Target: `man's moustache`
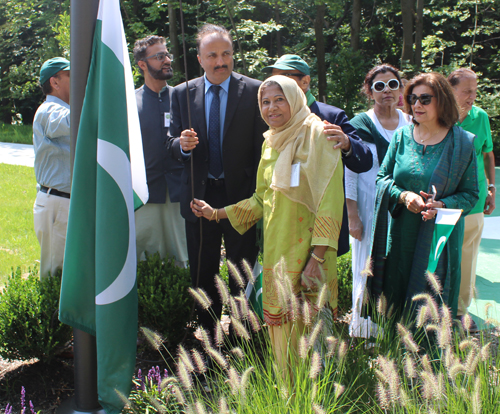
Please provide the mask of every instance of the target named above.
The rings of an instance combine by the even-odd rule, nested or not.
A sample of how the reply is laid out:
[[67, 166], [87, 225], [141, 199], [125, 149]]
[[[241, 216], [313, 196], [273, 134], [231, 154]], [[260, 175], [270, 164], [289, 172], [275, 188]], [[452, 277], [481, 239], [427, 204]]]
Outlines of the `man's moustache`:
[[218, 66], [214, 67], [214, 70], [217, 70], [223, 68], [227, 69], [229, 67], [226, 65], [220, 65], [222, 66]]

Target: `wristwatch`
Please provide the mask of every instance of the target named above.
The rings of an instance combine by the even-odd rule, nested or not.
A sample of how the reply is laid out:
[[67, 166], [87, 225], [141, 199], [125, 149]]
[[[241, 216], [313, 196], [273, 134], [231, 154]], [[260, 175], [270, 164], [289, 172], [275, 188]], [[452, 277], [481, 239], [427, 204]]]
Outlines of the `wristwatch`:
[[488, 191], [492, 190], [496, 190], [496, 188], [495, 184], [489, 184], [488, 187]]

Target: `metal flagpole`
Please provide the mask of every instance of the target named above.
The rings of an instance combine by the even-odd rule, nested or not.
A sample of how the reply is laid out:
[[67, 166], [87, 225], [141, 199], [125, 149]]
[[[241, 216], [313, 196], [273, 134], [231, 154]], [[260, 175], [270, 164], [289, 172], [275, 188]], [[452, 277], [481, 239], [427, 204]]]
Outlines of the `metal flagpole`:
[[[70, 100], [71, 111], [70, 115], [71, 161], [71, 172], [73, 167], [77, 136], [90, 64], [93, 38], [99, 4], [99, 0], [70, 0], [70, 14], [71, 34], [70, 47], [71, 53]], [[97, 384], [97, 360], [96, 341], [95, 337], [74, 327], [73, 333], [74, 339], [74, 372], [75, 392], [74, 397], [64, 401], [58, 409], [56, 414], [91, 413], [105, 414], [98, 401]]]

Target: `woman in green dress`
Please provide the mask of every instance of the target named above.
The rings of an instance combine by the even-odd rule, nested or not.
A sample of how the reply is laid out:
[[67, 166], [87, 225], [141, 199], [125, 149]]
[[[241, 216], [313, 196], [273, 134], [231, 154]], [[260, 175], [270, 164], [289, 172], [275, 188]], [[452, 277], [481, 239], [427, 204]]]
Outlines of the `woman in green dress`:
[[305, 328], [298, 317], [280, 303], [276, 282], [275, 267], [283, 257], [286, 264], [285, 274], [289, 279], [296, 295], [304, 297], [314, 306], [319, 286], [325, 282], [329, 289], [329, 307], [335, 316], [337, 305], [337, 243], [342, 221], [343, 201], [342, 166], [339, 149], [335, 149], [324, 137], [323, 131], [324, 125], [318, 117], [310, 112], [305, 96], [295, 81], [283, 76], [271, 76], [259, 88], [259, 104], [262, 116], [270, 128], [264, 135], [265, 139], [257, 175], [256, 191], [252, 197], [221, 209], [214, 209], [204, 202], [195, 199], [192, 208], [195, 215], [209, 219], [228, 219], [236, 230], [243, 233], [263, 218], [264, 239], [263, 272], [263, 297], [264, 319], [269, 328], [272, 345], [280, 366], [284, 371], [288, 363], [289, 347], [296, 348], [299, 335]]
[[[476, 158], [473, 145], [473, 135], [454, 125], [458, 120], [459, 112], [451, 87], [442, 75], [435, 73], [420, 74], [410, 81], [405, 90], [405, 111], [413, 117], [413, 124], [396, 131], [377, 176], [376, 219], [372, 251], [373, 275], [366, 284], [373, 300], [383, 294], [398, 313], [410, 307], [413, 296], [424, 291], [431, 292], [426, 277], [426, 273], [437, 208], [463, 209], [462, 217], [455, 227], [439, 260], [436, 276], [444, 288], [441, 296], [446, 304], [456, 313], [460, 280], [461, 247], [463, 236], [463, 218], [474, 206], [478, 199], [478, 192]], [[393, 215], [389, 235], [386, 230], [387, 210]], [[431, 194], [433, 185], [437, 192], [434, 198]]]

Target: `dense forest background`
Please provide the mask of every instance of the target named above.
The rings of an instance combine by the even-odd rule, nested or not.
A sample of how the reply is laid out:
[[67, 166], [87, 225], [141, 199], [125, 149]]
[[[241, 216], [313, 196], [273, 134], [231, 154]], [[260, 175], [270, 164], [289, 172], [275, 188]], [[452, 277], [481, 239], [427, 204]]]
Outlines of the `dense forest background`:
[[[202, 73], [197, 61], [194, 38], [197, 28], [205, 22], [219, 24], [231, 29], [235, 40], [235, 65], [237, 71], [259, 79], [267, 77], [261, 70], [284, 53], [300, 54], [312, 68], [313, 92], [320, 100], [345, 109], [349, 116], [366, 109], [370, 104], [363, 97], [360, 91], [365, 74], [375, 63], [388, 62], [399, 68], [408, 80], [418, 72], [439, 71], [446, 75], [457, 67], [471, 67], [480, 77], [477, 105], [482, 107], [490, 114], [496, 153], [500, 157], [500, 52], [500, 0], [451, 1], [447, 0], [349, 0], [316, 1], [282, 0], [252, 1], [219, 0], [211, 1], [192, 0], [182, 2], [186, 37], [189, 79]], [[39, 69], [44, 60], [59, 55], [70, 58], [69, 41], [69, 0], [0, 0], [0, 122], [30, 124], [37, 107], [43, 98], [37, 84]], [[175, 76], [170, 84], [174, 85], [184, 80], [179, 1], [121, 0], [121, 7], [130, 51], [136, 39], [154, 33], [168, 38], [168, 47], [175, 56], [174, 65]], [[136, 85], [142, 84], [139, 73], [135, 72]]]

